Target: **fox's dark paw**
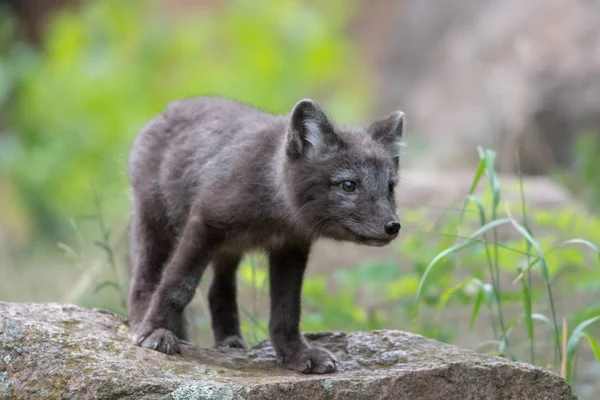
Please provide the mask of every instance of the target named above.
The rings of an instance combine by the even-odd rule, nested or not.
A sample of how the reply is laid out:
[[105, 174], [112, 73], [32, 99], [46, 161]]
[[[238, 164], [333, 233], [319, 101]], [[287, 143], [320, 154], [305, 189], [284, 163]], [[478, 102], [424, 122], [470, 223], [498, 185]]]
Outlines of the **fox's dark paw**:
[[173, 354], [180, 353], [179, 339], [177, 337], [172, 331], [160, 328], [158, 329], [154, 329], [145, 324], [141, 324], [135, 329], [131, 335], [132, 341], [138, 346], [158, 351], [167, 354]]
[[337, 360], [334, 355], [325, 349], [312, 347], [313, 348], [307, 348], [291, 356], [285, 357], [279, 360], [282, 366], [289, 369], [308, 374], [322, 374], [335, 372], [337, 369]]
[[216, 343], [216, 347], [225, 348], [233, 348], [246, 349], [246, 346], [244, 340], [238, 335], [231, 335], [233, 336], [229, 336], [222, 340]]

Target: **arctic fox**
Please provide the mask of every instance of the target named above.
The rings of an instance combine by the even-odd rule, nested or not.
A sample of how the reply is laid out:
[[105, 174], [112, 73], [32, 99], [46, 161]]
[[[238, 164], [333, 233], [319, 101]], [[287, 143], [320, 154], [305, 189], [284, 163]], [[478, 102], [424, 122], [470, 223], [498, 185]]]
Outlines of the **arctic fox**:
[[396, 238], [400, 229], [394, 198], [394, 189], [398, 181], [399, 155], [404, 124], [404, 113], [397, 111], [364, 127], [345, 128], [334, 126], [318, 104], [308, 99], [299, 100], [288, 115], [273, 115], [244, 104], [222, 98], [200, 97], [173, 102], [141, 130], [132, 147], [129, 162], [129, 177], [132, 188], [132, 212], [130, 224], [130, 256], [132, 275], [128, 304], [132, 340], [139, 346], [171, 354], [180, 352], [180, 339], [187, 340], [183, 314], [207, 266], [211, 263], [215, 273], [208, 294], [215, 346], [246, 348], [240, 330], [236, 296], [236, 269], [245, 251], [264, 250], [268, 253], [271, 302], [269, 332], [279, 363], [286, 368], [306, 373], [330, 373], [337, 369], [335, 356], [325, 349], [312, 346], [302, 336], [300, 326], [302, 281], [312, 243], [320, 237], [381, 247]]

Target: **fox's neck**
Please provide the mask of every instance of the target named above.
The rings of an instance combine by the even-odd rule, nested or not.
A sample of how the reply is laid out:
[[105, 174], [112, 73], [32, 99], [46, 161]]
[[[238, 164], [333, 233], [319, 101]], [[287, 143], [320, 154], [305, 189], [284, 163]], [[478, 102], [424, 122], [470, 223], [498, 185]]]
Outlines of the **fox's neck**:
[[287, 159], [286, 150], [287, 141], [286, 138], [286, 132], [283, 132], [274, 155], [271, 164], [271, 174], [270, 179], [273, 189], [273, 200], [275, 205], [281, 212], [281, 216], [287, 221], [289, 225], [295, 228], [299, 231], [305, 230], [300, 219], [298, 214], [299, 208], [289, 186], [289, 180], [287, 170], [290, 166]]

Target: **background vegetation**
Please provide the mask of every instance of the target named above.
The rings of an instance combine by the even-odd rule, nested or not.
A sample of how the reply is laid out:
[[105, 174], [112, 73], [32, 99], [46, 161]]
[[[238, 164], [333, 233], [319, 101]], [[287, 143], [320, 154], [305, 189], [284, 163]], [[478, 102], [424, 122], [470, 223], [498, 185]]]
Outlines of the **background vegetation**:
[[[165, 17], [154, 2], [107, 0], [87, 3], [78, 10], [56, 14], [47, 28], [40, 51], [17, 39], [15, 21], [8, 9], [0, 10], [0, 269], [0, 301], [70, 301], [86, 306], [105, 307], [125, 315], [124, 300], [127, 284], [125, 230], [129, 205], [126, 168], [129, 146], [142, 125], [171, 100], [202, 94], [216, 94], [248, 102], [273, 112], [286, 113], [297, 100], [309, 94], [323, 104], [335, 119], [349, 123], [365, 121], [375, 96], [366, 66], [344, 33], [353, 11], [350, 1], [339, 0], [323, 2], [260, 0], [251, 2], [233, 1], [227, 6], [175, 19]], [[464, 204], [444, 211], [443, 219], [430, 220], [427, 207], [405, 214], [404, 235], [396, 243], [398, 258], [311, 273], [304, 286], [304, 331], [333, 330], [405, 329], [444, 341], [458, 343], [467, 330], [477, 329], [485, 339], [476, 349], [548, 367], [575, 383], [576, 390], [600, 375], [589, 360], [600, 359], [597, 322], [600, 318], [600, 217], [568, 203], [558, 212], [527, 209], [525, 201], [505, 203], [506, 190], [522, 192], [522, 187], [505, 187], [495, 171], [495, 152], [480, 148], [480, 162]], [[239, 271], [243, 300], [243, 330], [251, 344], [266, 338], [267, 273], [262, 255], [247, 257]], [[593, 135], [582, 137], [576, 147], [579, 163], [575, 171], [557, 171], [556, 176], [597, 212], [600, 206], [598, 143]], [[203, 299], [209, 275], [202, 282], [194, 303], [198, 342], [209, 342], [209, 319]], [[579, 353], [597, 372], [578, 374]]]

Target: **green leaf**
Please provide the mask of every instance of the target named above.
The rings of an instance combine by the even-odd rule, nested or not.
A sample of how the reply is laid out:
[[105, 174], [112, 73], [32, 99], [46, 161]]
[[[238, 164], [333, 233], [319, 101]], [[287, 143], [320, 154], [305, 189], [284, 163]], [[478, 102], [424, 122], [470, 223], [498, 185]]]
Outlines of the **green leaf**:
[[[542, 276], [545, 282], [549, 284], [550, 282], [550, 277], [546, 260], [543, 252], [540, 247], [538, 243], [525, 228], [514, 219], [510, 213], [508, 207], [506, 207], [506, 211], [509, 217], [509, 219], [515, 228], [531, 245], [536, 252], [539, 259], [541, 263], [541, 268]], [[518, 279], [526, 272], [532, 268], [533, 261], [519, 275]]]
[[555, 328], [555, 327], [553, 323], [549, 318], [542, 314], [538, 313], [534, 313], [531, 315], [532, 319], [536, 320], [541, 321], [548, 325], [548, 326], [554, 334]]
[[474, 176], [473, 180], [469, 189], [468, 195], [472, 195], [477, 187], [480, 180], [486, 167], [485, 159], [481, 159], [479, 163]]
[[[477, 187], [485, 169], [485, 160], [481, 159], [477, 168], [472, 182], [468, 192], [469, 198], [474, 192]], [[468, 197], [464, 202], [457, 222], [453, 230], [456, 233], [458, 230], [458, 226], [462, 223], [467, 204], [468, 204]]]
[[[600, 261], [600, 249], [595, 245], [591, 242], [584, 239], [576, 238], [574, 239], [570, 239], [559, 243], [551, 247], [546, 253], [547, 256], [552, 252], [563, 246], [573, 244], [580, 244], [588, 247], [595, 252], [598, 256]], [[537, 258], [531, 262], [531, 267], [535, 266], [539, 260]], [[524, 270], [521, 274], [525, 272]]]
[[240, 309], [244, 315], [250, 319], [252, 325], [259, 329], [262, 333], [268, 336], [268, 331], [253, 314], [249, 312], [244, 306], [240, 305]]
[[470, 319], [470, 330], [472, 331], [476, 322], [484, 296], [484, 294], [483, 290], [479, 290], [473, 306], [473, 308]]
[[561, 243], [554, 247], [553, 248], [560, 246], [572, 244], [580, 244], [588, 247], [594, 251], [597, 255], [600, 261], [600, 249], [595, 245], [589, 241], [584, 239], [576, 238], [574, 239], [567, 240]]
[[[486, 149], [483, 153], [483, 158], [485, 161], [485, 169], [488, 177], [493, 198], [493, 210], [497, 209], [500, 199], [500, 183], [495, 170], [495, 163], [496, 153], [490, 149]], [[494, 216], [491, 217], [494, 218]]]
[[449, 299], [458, 291], [464, 288], [465, 286], [473, 281], [473, 278], [467, 278], [458, 284], [444, 291], [440, 297], [440, 301], [438, 307], [438, 313], [441, 313]]
[[[505, 325], [505, 332], [502, 337], [499, 343], [505, 343], [513, 328], [518, 324], [528, 319], [526, 315], [522, 315], [514, 318]], [[553, 323], [545, 316], [542, 314], [534, 313], [530, 315], [530, 320], [538, 320], [543, 322], [547, 324], [550, 328], [553, 333], [555, 331]], [[500, 347], [503, 348], [503, 346]]]
[[482, 226], [486, 224], [486, 220], [485, 211], [483, 206], [480, 200], [473, 196], [470, 195], [466, 198], [470, 201], [475, 204], [477, 208], [479, 213], [480, 225], [483, 225]]
[[592, 349], [594, 355], [597, 361], [600, 363], [600, 346], [596, 340], [592, 336], [585, 332], [581, 335], [585, 338], [586, 338]]
[[496, 351], [499, 352], [499, 350], [502, 346], [502, 342], [498, 340], [489, 340], [481, 342], [476, 346], [475, 351], [479, 351], [484, 347], [489, 345], [493, 345], [496, 346]]
[[93, 292], [96, 293], [103, 289], [107, 287], [111, 287], [115, 289], [117, 292], [121, 292], [121, 289], [117, 283], [110, 281], [104, 281], [95, 286]]
[[112, 251], [108, 245], [102, 242], [98, 241], [94, 241], [94, 245], [104, 250], [105, 252], [109, 253], [113, 252]]
[[567, 344], [567, 355], [570, 359], [574, 355], [577, 349], [578, 344], [582, 337], [584, 332], [583, 332], [585, 328], [594, 323], [600, 320], [600, 316], [588, 319], [580, 323], [573, 331], [571, 335]]
[[416, 302], [419, 302], [423, 294], [428, 275], [429, 275], [434, 267], [442, 260], [446, 257], [460, 250], [478, 243], [474, 238], [488, 231], [497, 227], [511, 222], [510, 218], [505, 218], [492, 221], [480, 228], [463, 242], [447, 249], [438, 254], [429, 264], [426, 268], [420, 282], [416, 298]]
[[69, 246], [64, 243], [60, 242], [57, 245], [60, 249], [64, 251], [66, 256], [76, 261], [80, 260], [79, 259], [79, 255]]
[[[523, 302], [524, 314], [525, 322], [529, 339], [532, 340], [534, 336], [534, 328], [532, 316], [532, 310], [531, 295], [527, 283], [523, 276], [521, 279], [523, 297], [522, 298]], [[519, 272], [521, 272], [519, 268]]]
[[514, 318], [505, 325], [505, 332], [502, 333], [502, 341], [505, 341], [513, 327], [520, 323], [524, 318], [523, 316], [519, 316]]
[[483, 283], [478, 279], [474, 279], [471, 281], [478, 286], [478, 292], [473, 308], [470, 319], [470, 329], [472, 330], [479, 314], [480, 308], [484, 299], [488, 308], [491, 307], [492, 302], [494, 298], [494, 290], [492, 284]]

